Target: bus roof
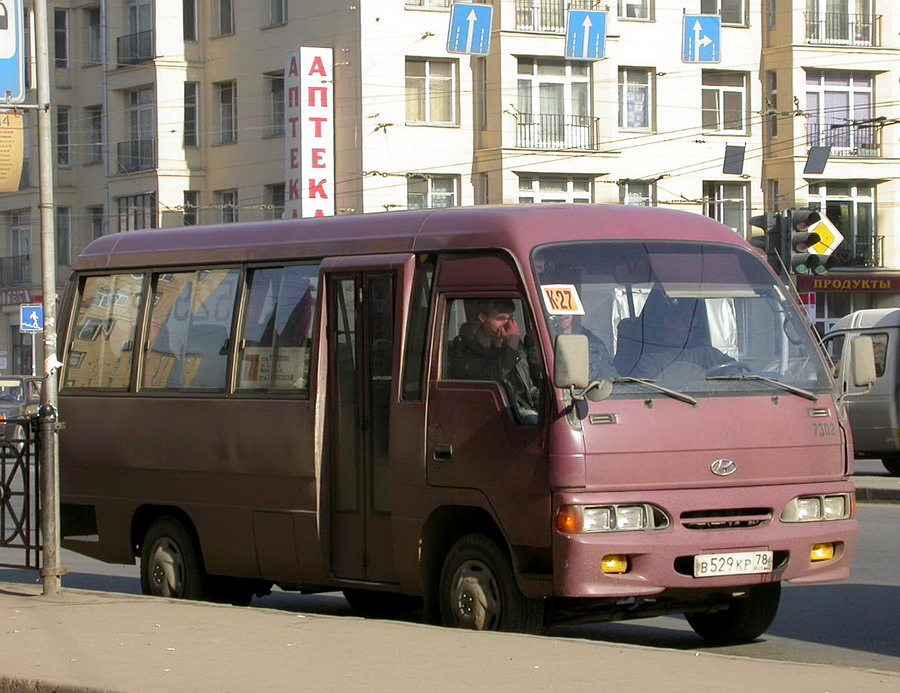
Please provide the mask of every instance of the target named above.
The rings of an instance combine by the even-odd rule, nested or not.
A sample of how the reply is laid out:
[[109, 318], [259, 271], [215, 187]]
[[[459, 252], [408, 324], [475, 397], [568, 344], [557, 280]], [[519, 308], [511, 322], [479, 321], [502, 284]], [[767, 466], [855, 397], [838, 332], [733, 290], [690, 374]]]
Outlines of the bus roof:
[[228, 263], [263, 260], [487, 248], [506, 248], [525, 255], [534, 246], [552, 242], [590, 240], [683, 240], [747, 246], [731, 229], [703, 215], [652, 208], [614, 205], [558, 204], [533, 205], [529, 204], [434, 209], [306, 219], [171, 228], [114, 234], [92, 241], [75, 262], [74, 269], [83, 270], [205, 263]]

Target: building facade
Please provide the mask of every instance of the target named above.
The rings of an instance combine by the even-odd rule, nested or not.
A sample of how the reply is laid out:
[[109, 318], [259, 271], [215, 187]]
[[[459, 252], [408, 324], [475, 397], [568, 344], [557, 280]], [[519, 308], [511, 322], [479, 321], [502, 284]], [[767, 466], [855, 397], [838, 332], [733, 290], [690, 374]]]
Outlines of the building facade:
[[[593, 61], [565, 59], [567, 8], [589, 8], [592, 3], [551, 0], [494, 0], [490, 51], [485, 57], [448, 52], [449, 0], [374, 0], [342, 4], [324, 0], [169, 0], [49, 0], [57, 256], [61, 284], [75, 255], [98, 235], [139, 229], [280, 218], [285, 206], [285, 55], [303, 45], [332, 48], [334, 57], [334, 206], [338, 215], [441, 206], [505, 203], [586, 202], [668, 206], [715, 217], [747, 238], [752, 215], [808, 205], [826, 212], [847, 238], [826, 278], [801, 278], [820, 330], [852, 309], [900, 304], [900, 250], [895, 233], [900, 215], [900, 5], [886, 0], [618, 0], [597, 8], [608, 11], [604, 59]], [[40, 300], [40, 283], [36, 136], [34, 114], [26, 115], [26, 163], [19, 192], [0, 195], [0, 366], [7, 355], [5, 372], [31, 371], [31, 337], [18, 332], [19, 304]], [[683, 61], [685, 15], [717, 14], [722, 18], [718, 61], [697, 63]], [[803, 173], [810, 146], [830, 146], [829, 161], [821, 174]]]

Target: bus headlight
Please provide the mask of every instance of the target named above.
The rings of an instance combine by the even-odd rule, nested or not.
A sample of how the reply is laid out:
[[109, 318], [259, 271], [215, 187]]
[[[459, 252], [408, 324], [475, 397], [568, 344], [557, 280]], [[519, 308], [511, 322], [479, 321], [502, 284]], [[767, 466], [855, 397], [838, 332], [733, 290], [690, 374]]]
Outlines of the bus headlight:
[[853, 501], [849, 493], [803, 496], [792, 499], [783, 509], [781, 516], [782, 522], [803, 522], [841, 520], [850, 519], [853, 515]]
[[593, 533], [619, 531], [635, 531], [660, 529], [669, 526], [668, 516], [659, 508], [648, 504], [625, 504], [621, 505], [588, 506], [572, 505], [561, 506], [556, 516], [556, 526], [559, 531], [565, 533]]

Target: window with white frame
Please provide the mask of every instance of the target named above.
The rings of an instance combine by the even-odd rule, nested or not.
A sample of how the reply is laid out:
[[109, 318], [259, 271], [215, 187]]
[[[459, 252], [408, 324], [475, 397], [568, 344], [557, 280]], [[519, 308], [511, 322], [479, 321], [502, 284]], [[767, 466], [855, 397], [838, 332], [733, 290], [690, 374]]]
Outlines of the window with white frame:
[[184, 147], [195, 147], [199, 146], [199, 82], [184, 82], [184, 122], [183, 143]]
[[408, 123], [437, 124], [442, 125], [457, 123], [457, 62], [453, 60], [414, 58], [407, 58], [405, 63], [406, 87], [406, 119]]
[[807, 146], [832, 146], [831, 155], [842, 156], [873, 156], [878, 154], [873, 106], [873, 78], [872, 73], [831, 70], [806, 70], [806, 94]]
[[273, 137], [285, 135], [285, 96], [283, 72], [279, 72], [265, 75], [267, 85], [268, 101], [268, 119], [267, 136]]
[[214, 193], [217, 207], [221, 210], [221, 221], [224, 223], [233, 223], [238, 221], [238, 190], [221, 190]]
[[99, 6], [88, 8], [84, 11], [85, 41], [84, 47], [86, 64], [95, 65], [100, 64], [102, 60], [101, 11]]
[[230, 35], [234, 33], [234, 21], [233, 0], [216, 0], [216, 32], [218, 36]]
[[428, 174], [420, 176], [413, 176], [407, 179], [407, 209], [441, 208], [458, 206], [458, 180], [457, 176], [435, 175]]
[[213, 86], [218, 112], [218, 141], [221, 144], [237, 142], [237, 88], [236, 81], [217, 82]]
[[23, 284], [31, 281], [31, 217], [29, 211], [15, 211], [10, 214], [10, 272], [3, 277], [11, 284]]
[[584, 62], [550, 58], [518, 58], [517, 101], [517, 146], [542, 149], [552, 148], [579, 149], [591, 149], [597, 146], [596, 120], [591, 113], [590, 66]]
[[433, 9], [448, 9], [451, 4], [451, 0], [405, 0], [405, 5], [408, 7], [413, 7]]
[[876, 267], [884, 266], [884, 261], [882, 245], [883, 239], [877, 235], [875, 197], [875, 188], [871, 181], [830, 181], [809, 185], [808, 207], [820, 212], [824, 210], [826, 215], [844, 236], [844, 240], [834, 253], [837, 266]]
[[700, 5], [700, 12], [703, 14], [719, 14], [723, 25], [746, 25], [746, 0], [701, 0]]
[[515, 29], [523, 31], [564, 33], [566, 26], [567, 7], [569, 3], [562, 0], [516, 0], [515, 4], [516, 14], [516, 20]]
[[287, 23], [287, 0], [269, 0], [268, 17], [268, 26], [278, 26]]
[[619, 127], [625, 129], [649, 129], [653, 128], [652, 107], [652, 82], [654, 70], [650, 68], [636, 67], [620, 67], [618, 78], [619, 104]]
[[59, 8], [54, 8], [53, 13], [53, 31], [54, 65], [56, 69], [68, 69], [69, 65], [68, 19], [68, 10]]
[[266, 185], [264, 192], [264, 211], [263, 218], [269, 220], [278, 220], [284, 218], [285, 206], [285, 183], [275, 183], [277, 184]]
[[85, 109], [85, 118], [87, 122], [88, 137], [86, 162], [90, 164], [101, 163], [103, 159], [103, 127], [102, 123], [103, 117], [102, 106], [92, 106]]
[[854, 45], [873, 45], [877, 38], [877, 19], [874, 13], [874, 0], [806, 0], [806, 38], [811, 43], [820, 43]]
[[709, 132], [738, 133], [745, 134], [747, 127], [746, 119], [748, 102], [747, 95], [747, 77], [746, 73], [704, 70], [702, 74], [702, 128]]
[[731, 228], [742, 237], [747, 238], [749, 218], [748, 185], [744, 183], [704, 181], [703, 190], [703, 198], [704, 214]]
[[57, 114], [57, 165], [62, 168], [67, 168], [71, 166], [70, 118], [70, 108], [67, 106], [56, 106]]
[[618, 0], [618, 17], [626, 19], [651, 19], [651, 13], [652, 9], [651, 0]]
[[61, 266], [69, 266], [71, 263], [71, 211], [69, 207], [57, 206], [55, 210], [55, 224], [56, 246], [57, 264]]
[[643, 206], [648, 207], [655, 206], [656, 193], [655, 188], [655, 182], [648, 180], [624, 180], [618, 182], [619, 196], [619, 200], [620, 204], [632, 206]]
[[586, 176], [549, 174], [536, 175], [528, 174], [518, 174], [518, 203], [590, 203], [592, 199], [592, 179]]
[[116, 197], [117, 207], [117, 221], [118, 231], [122, 232], [153, 228], [157, 228], [157, 209], [155, 192], [139, 195]]

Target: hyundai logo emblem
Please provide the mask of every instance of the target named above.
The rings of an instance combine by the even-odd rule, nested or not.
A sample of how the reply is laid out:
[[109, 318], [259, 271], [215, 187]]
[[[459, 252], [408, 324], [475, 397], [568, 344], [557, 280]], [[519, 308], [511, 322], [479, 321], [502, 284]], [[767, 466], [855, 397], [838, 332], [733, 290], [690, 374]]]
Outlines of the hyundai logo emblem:
[[733, 474], [737, 469], [736, 463], [732, 460], [728, 459], [718, 459], [713, 462], [710, 468], [713, 474], [720, 476], [727, 476]]

